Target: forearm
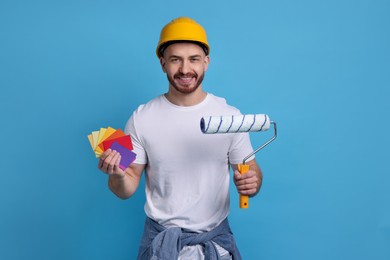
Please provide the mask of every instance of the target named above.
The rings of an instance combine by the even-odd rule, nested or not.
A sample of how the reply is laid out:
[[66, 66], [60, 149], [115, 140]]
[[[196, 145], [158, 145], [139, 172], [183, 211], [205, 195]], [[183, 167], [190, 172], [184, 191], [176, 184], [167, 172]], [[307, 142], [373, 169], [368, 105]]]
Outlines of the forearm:
[[122, 176], [118, 175], [109, 175], [108, 185], [110, 189], [114, 194], [120, 198], [125, 199], [130, 198], [136, 191], [139, 185], [143, 170], [144, 170], [145, 165], [133, 164], [127, 168]]
[[256, 192], [253, 194], [249, 196], [252, 197], [258, 194], [261, 188], [262, 184], [263, 176], [262, 172], [260, 168], [256, 162], [252, 163], [254, 164], [250, 164], [250, 169], [254, 171], [256, 171], [255, 172], [257, 176], [257, 183]]
[[132, 176], [131, 178], [127, 173], [123, 177], [114, 175], [109, 176], [108, 183], [108, 185], [111, 191], [117, 196], [122, 199], [126, 199], [131, 197], [135, 192], [137, 189], [139, 181], [137, 180], [132, 180]]

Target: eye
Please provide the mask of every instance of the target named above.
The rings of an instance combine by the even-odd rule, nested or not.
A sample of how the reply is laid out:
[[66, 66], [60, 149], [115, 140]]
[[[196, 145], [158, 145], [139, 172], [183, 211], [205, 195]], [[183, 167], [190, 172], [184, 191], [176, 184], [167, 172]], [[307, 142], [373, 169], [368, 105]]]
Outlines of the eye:
[[200, 60], [200, 58], [196, 57], [192, 58], [191, 57], [191, 62], [199, 62]]

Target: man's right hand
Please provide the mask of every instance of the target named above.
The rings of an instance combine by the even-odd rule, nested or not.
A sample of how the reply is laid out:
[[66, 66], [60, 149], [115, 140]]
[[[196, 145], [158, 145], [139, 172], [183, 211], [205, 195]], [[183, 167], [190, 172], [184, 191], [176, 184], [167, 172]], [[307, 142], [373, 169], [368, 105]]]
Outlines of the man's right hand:
[[123, 171], [119, 166], [119, 162], [120, 164], [121, 157], [120, 153], [114, 150], [108, 149], [101, 156], [98, 164], [98, 168], [103, 172], [109, 175], [110, 176], [120, 177], [124, 177], [125, 175], [125, 171]]

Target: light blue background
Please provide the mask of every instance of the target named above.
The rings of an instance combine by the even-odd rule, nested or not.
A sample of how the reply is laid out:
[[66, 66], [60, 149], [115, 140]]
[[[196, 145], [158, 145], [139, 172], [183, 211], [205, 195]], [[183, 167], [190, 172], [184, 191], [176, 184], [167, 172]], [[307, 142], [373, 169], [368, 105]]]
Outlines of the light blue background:
[[[244, 259], [390, 259], [390, 197], [389, 154], [390, 20], [390, 2], [377, 0], [221, 1], [85, 1], [2, 1], [0, 5], [0, 107], [1, 114], [0, 259], [135, 259], [144, 221], [144, 196], [142, 187], [132, 199], [124, 201], [116, 198], [107, 188], [107, 177], [97, 170], [97, 161], [92, 152], [86, 136], [92, 131], [108, 125], [121, 129], [135, 107], [168, 90], [167, 83], [154, 52], [161, 27], [175, 17], [185, 15], [194, 18], [207, 29], [211, 46], [211, 64], [204, 83], [205, 90], [224, 97], [244, 113], [268, 113], [279, 125], [279, 138], [256, 156], [265, 174], [261, 195], [252, 199], [250, 210], [238, 210], [237, 195], [232, 185], [232, 207], [230, 221]], [[273, 134], [269, 132], [251, 134], [253, 145], [258, 146]]]

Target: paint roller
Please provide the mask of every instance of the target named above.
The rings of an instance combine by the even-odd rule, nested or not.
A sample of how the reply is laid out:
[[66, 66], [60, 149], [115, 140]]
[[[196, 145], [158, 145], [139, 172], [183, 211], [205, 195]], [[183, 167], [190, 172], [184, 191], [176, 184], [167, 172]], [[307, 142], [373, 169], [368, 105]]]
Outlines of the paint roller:
[[[265, 114], [250, 114], [248, 115], [242, 115], [220, 116], [210, 116], [202, 117], [200, 123], [201, 131], [205, 134], [237, 133], [248, 132], [254, 132], [265, 131], [269, 129], [271, 125], [273, 125], [274, 131], [274, 136], [258, 148], [244, 158], [242, 164], [238, 164], [238, 169], [241, 175], [249, 171], [249, 165], [246, 164], [246, 162], [249, 158], [262, 149], [277, 138], [277, 130], [276, 123], [270, 120], [269, 116]], [[240, 208], [249, 208], [249, 200], [248, 196], [240, 194], [240, 199], [239, 204]]]

